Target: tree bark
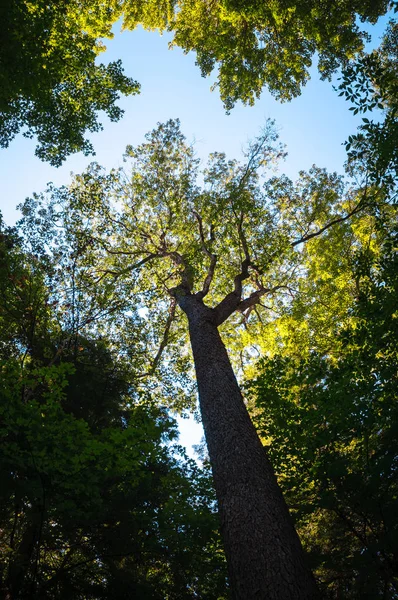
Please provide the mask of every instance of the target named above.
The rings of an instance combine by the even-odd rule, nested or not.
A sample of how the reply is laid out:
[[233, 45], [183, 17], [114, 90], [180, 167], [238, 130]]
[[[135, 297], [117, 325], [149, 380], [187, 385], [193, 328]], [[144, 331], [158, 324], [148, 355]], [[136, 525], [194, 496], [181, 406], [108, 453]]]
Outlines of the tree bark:
[[177, 296], [177, 302], [188, 317], [190, 337], [195, 363], [201, 413], [213, 474], [219, 509], [222, 535], [227, 561], [233, 600], [313, 600], [319, 597], [314, 578], [305, 563], [305, 556], [271, 465], [247, 411], [224, 345], [218, 331], [214, 309], [205, 306], [201, 300], [189, 293]]

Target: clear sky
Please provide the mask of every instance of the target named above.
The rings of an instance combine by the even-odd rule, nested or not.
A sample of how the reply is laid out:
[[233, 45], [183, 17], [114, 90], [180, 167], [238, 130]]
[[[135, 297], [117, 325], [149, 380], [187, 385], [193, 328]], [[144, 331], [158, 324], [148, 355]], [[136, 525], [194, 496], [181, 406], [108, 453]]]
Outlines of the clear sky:
[[[306, 170], [313, 164], [343, 173], [345, 154], [342, 144], [349, 134], [354, 132], [360, 119], [353, 116], [346, 101], [338, 96], [329, 82], [321, 82], [315, 69], [301, 96], [289, 103], [281, 104], [264, 91], [254, 107], [236, 106], [230, 115], [226, 115], [217, 92], [210, 93], [211, 81], [201, 77], [193, 54], [185, 55], [178, 49], [168, 50], [169, 36], [137, 29], [133, 32], [116, 33], [114, 39], [106, 41], [107, 51], [101, 56], [104, 62], [121, 58], [127, 75], [131, 76], [141, 84], [141, 95], [121, 99], [120, 104], [125, 110], [124, 118], [119, 123], [112, 123], [104, 119], [104, 130], [91, 136], [96, 152], [96, 157], [85, 157], [80, 154], [72, 156], [58, 169], [42, 162], [34, 156], [35, 141], [18, 136], [7, 149], [0, 149], [0, 209], [7, 224], [13, 224], [18, 216], [16, 206], [34, 192], [44, 191], [47, 182], [52, 181], [57, 185], [68, 184], [71, 172], [80, 173], [93, 159], [108, 167], [118, 166], [122, 161], [122, 155], [127, 144], [142, 143], [144, 134], [154, 128], [157, 122], [180, 117], [182, 129], [189, 141], [196, 141], [197, 154], [205, 160], [210, 151], [225, 151], [230, 158], [239, 158], [242, 146], [259, 131], [267, 118], [275, 118], [280, 134], [281, 141], [287, 145], [288, 157], [281, 169], [293, 179], [301, 169]], [[188, 445], [198, 442], [199, 428], [185, 426], [181, 441]], [[383, 18], [373, 31], [373, 44], [378, 45], [378, 39], [384, 29], [387, 19]]]

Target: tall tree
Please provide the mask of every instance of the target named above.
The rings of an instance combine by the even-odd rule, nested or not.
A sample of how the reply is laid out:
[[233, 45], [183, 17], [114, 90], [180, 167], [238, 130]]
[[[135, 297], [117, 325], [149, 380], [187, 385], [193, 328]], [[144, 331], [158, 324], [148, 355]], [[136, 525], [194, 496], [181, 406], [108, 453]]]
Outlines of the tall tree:
[[[285, 305], [292, 291], [291, 286], [303, 272], [302, 252], [296, 250], [339, 223], [344, 223], [368, 204], [368, 191], [346, 190], [340, 178], [315, 168], [295, 185], [284, 177], [272, 179], [263, 189], [259, 184], [258, 172], [284, 154], [272, 124], [268, 123], [262, 135], [249, 147], [246, 164], [227, 161], [223, 154], [214, 153], [204, 174], [204, 188], [197, 185], [198, 163], [180, 131], [178, 122], [170, 121], [147, 135], [147, 142], [135, 149], [128, 147], [126, 159], [131, 160], [131, 171], [118, 170], [105, 173], [97, 164], [75, 179], [69, 187], [52, 191], [50, 207], [53, 212], [60, 205], [58, 216], [68, 234], [78, 241], [88, 280], [96, 287], [116, 285], [119, 299], [145, 316], [143, 327], [148, 348], [154, 350], [147, 371], [159, 381], [162, 376], [162, 363], [175, 370], [174, 389], [184, 386], [177, 380], [182, 368], [186, 370], [186, 353], [182, 348], [188, 332], [193, 352], [202, 418], [213, 472], [233, 596], [237, 598], [316, 598], [317, 591], [270, 463], [249, 417], [224, 345], [220, 336], [219, 327], [232, 348], [242, 321], [266, 318], [269, 305]], [[267, 298], [267, 308], [261, 304]]]

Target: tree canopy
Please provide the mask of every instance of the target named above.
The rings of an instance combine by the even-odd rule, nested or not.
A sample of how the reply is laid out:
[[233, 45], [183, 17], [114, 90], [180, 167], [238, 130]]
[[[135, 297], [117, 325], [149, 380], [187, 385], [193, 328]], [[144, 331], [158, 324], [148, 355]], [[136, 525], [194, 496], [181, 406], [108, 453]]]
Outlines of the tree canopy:
[[387, 12], [390, 4], [384, 0], [369, 2], [344, 0], [339, 2], [322, 2], [315, 0], [261, 2], [257, 0], [218, 0], [209, 3], [202, 0], [170, 0], [160, 3], [153, 0], [146, 0], [136, 3], [124, 2], [124, 26], [132, 30], [139, 23], [150, 29], [156, 28], [173, 32], [174, 36], [172, 43], [187, 52], [192, 51], [196, 52], [196, 60], [203, 76], [209, 75], [214, 68], [218, 68], [218, 77], [214, 87], [218, 88], [225, 106], [229, 111], [237, 101], [252, 104], [266, 86], [279, 100], [289, 100], [298, 95], [309, 78], [309, 71], [314, 55], [318, 54], [318, 68], [323, 78], [329, 78], [338, 67], [345, 64], [362, 50], [367, 36], [360, 28], [358, 21], [375, 23], [379, 17]]
[[[285, 154], [271, 121], [267, 123], [262, 133], [249, 145], [244, 163], [230, 160], [222, 153], [213, 153], [203, 171], [181, 132], [178, 121], [171, 120], [147, 134], [145, 144], [127, 148], [125, 159], [128, 167], [107, 172], [95, 163], [67, 187], [53, 189], [24, 203], [22, 227], [33, 251], [44, 257], [57, 253], [53, 276], [60, 294], [57, 309], [59, 316], [81, 331], [90, 330], [110, 337], [119, 351], [127, 355], [135, 344], [136, 390], [178, 410], [193, 406], [192, 361], [188, 346], [188, 330], [184, 315], [190, 302], [204, 308], [215, 328], [220, 327], [238, 374], [248, 373], [257, 353], [277, 354], [280, 349], [292, 360], [307, 360], [313, 351], [336, 353], [336, 328], [350, 321], [349, 312], [359, 284], [350, 272], [353, 253], [365, 251], [373, 239], [374, 220], [391, 210], [387, 196], [377, 185], [364, 183], [361, 187], [346, 184], [341, 177], [314, 166], [294, 183], [285, 176], [269, 175], [269, 169]], [[70, 297], [82, 305], [78, 316], [70, 314]]]
[[[390, 8], [389, 2], [273, 2], [262, 5], [255, 0], [104, 2], [66, 0], [56, 5], [22, 0], [2, 4], [4, 43], [0, 51], [0, 145], [6, 146], [19, 131], [38, 138], [37, 155], [57, 166], [72, 152], [94, 150], [85, 135], [100, 128], [97, 111], [104, 110], [113, 121], [121, 118], [117, 95], [138, 93], [139, 85], [124, 75], [120, 61], [101, 66], [97, 59], [114, 24], [123, 16], [125, 28], [145, 27], [174, 33], [172, 44], [195, 53], [203, 76], [219, 68], [216, 85], [228, 111], [240, 100], [251, 105], [266, 86], [281, 101], [299, 95], [316, 53], [322, 78], [343, 67], [339, 88], [357, 115], [379, 110], [378, 117], [363, 117], [362, 126], [346, 141], [348, 179], [314, 166], [294, 181], [272, 170], [286, 154], [271, 120], [248, 146], [241, 163], [215, 151], [203, 167], [175, 119], [158, 125], [139, 146], [126, 148], [124, 167], [108, 171], [94, 163], [60, 189], [49, 183], [47, 191], [24, 201], [21, 220], [13, 230], [0, 222], [0, 586], [5, 598], [138, 598], [310, 600], [322, 597], [392, 599], [398, 595], [396, 528], [396, 329], [397, 27], [391, 20], [380, 48], [364, 55], [359, 21], [373, 23]], [[189, 460], [177, 443], [173, 413], [195, 409], [197, 394], [209, 452], [201, 466]]]
[[97, 112], [104, 111], [111, 120], [118, 121], [124, 112], [115, 104], [120, 94], [136, 94], [139, 90], [138, 83], [124, 75], [120, 60], [106, 65], [97, 63], [97, 57], [106, 48], [100, 38], [112, 37], [111, 28], [120, 15], [120, 4], [116, 1], [110, 0], [105, 3], [94, 0], [65, 0], [50, 4], [42, 0], [31, 2], [24, 0], [4, 0], [0, 7], [1, 31], [0, 60], [0, 146], [6, 147], [20, 130], [27, 137], [37, 137], [36, 155], [58, 167], [70, 153], [82, 151], [86, 154], [93, 153], [93, 146], [85, 136], [87, 132], [94, 132], [101, 129]]
[[0, 52], [0, 145], [6, 148], [18, 132], [38, 140], [36, 155], [58, 167], [70, 153], [82, 151], [86, 154], [93, 153], [93, 147], [85, 133], [101, 130], [98, 113], [103, 110], [111, 120], [117, 121], [124, 113], [116, 104], [119, 95], [138, 94], [140, 84], [124, 74], [120, 60], [105, 65], [98, 62], [98, 57], [105, 48], [103, 40], [112, 37], [112, 27], [123, 17], [123, 28], [134, 29], [141, 24], [144, 28], [173, 32], [172, 44], [181, 47], [185, 52], [194, 51], [203, 77], [218, 68], [217, 86], [227, 111], [239, 100], [252, 105], [265, 86], [280, 100], [289, 100], [298, 95], [308, 79], [314, 55], [318, 55], [318, 68], [323, 78], [329, 78], [338, 67], [347, 65], [362, 49], [367, 36], [360, 28], [357, 21], [373, 23], [390, 8], [388, 0], [365, 2], [342, 1], [325, 3], [315, 0], [263, 3], [257, 1], [219, 0], [208, 4], [202, 0], [132, 1], [65, 0], [50, 5], [42, 0], [4, 0], [0, 8], [2, 26]]
[[[146, 349], [147, 366], [141, 365], [144, 372], [155, 374], [156, 380], [168, 372], [180, 378], [182, 392], [190, 386], [184, 375], [189, 371], [189, 356], [180, 349], [186, 338], [186, 329], [180, 312], [176, 310], [173, 290], [183, 283], [211, 306], [219, 306], [219, 319], [230, 350], [238, 362], [245, 354], [245, 347], [260, 346], [267, 324], [275, 321], [274, 312], [283, 311], [298, 288], [305, 285], [308, 269], [329, 268], [327, 248], [344, 248], [352, 244], [352, 223], [357, 223], [359, 214], [376, 201], [385, 202], [382, 195], [370, 186], [362, 189], [347, 186], [339, 176], [314, 167], [307, 173], [301, 173], [296, 184], [284, 176], [263, 177], [284, 153], [272, 123], [268, 123], [263, 132], [248, 148], [246, 162], [240, 164], [219, 153], [212, 154], [203, 173], [203, 186], [199, 185], [199, 164], [181, 132], [177, 121], [169, 121], [148, 134], [146, 143], [136, 148], [128, 147], [125, 158], [130, 167], [108, 172], [93, 163], [85, 173], [76, 176], [70, 186], [57, 189], [50, 188], [48, 194], [24, 204], [25, 225], [31, 236], [37, 230], [38, 246], [44, 231], [51, 232], [61, 249], [60, 232], [51, 223], [55, 221], [64, 226], [66, 247], [72, 242], [76, 268], [88, 294], [114, 307], [113, 315], [134, 314], [140, 323], [140, 336]], [[343, 278], [333, 292], [337, 301], [330, 310], [344, 309], [341, 294], [344, 283]], [[231, 298], [235, 290], [240, 303], [232, 308], [224, 298]], [[173, 385], [174, 402], [178, 397], [178, 386]], [[62, 278], [69, 275], [61, 261]], [[330, 296], [332, 289], [330, 285], [323, 293]], [[360, 241], [360, 224], [356, 233]]]
[[[210, 311], [215, 327], [219, 326], [239, 376], [252, 376], [257, 354], [267, 354], [272, 361], [261, 365], [253, 411], [269, 445], [280, 481], [317, 576], [331, 598], [343, 589], [355, 599], [370, 584], [377, 591], [394, 589], [393, 548], [389, 540], [395, 527], [390, 519], [393, 485], [387, 476], [384, 526], [392, 533], [382, 539], [376, 482], [381, 460], [394, 478], [393, 466], [379, 431], [385, 431], [387, 442], [395, 433], [395, 416], [391, 413], [393, 337], [386, 371], [375, 376], [385, 365], [380, 340], [390, 339], [392, 265], [390, 236], [394, 214], [386, 188], [364, 177], [362, 186], [345, 183], [342, 178], [315, 167], [293, 182], [285, 176], [272, 174], [273, 165], [286, 155], [271, 121], [248, 147], [242, 164], [214, 152], [204, 170], [181, 132], [179, 122], [171, 120], [148, 133], [144, 144], [126, 149], [126, 167], [107, 172], [95, 163], [65, 186], [24, 201], [18, 230], [1, 229], [1, 330], [4, 509], [1, 516], [6, 547], [3, 559], [3, 588], [21, 594], [30, 589], [40, 598], [62, 592], [72, 597], [122, 597], [128, 587], [144, 597], [222, 597], [227, 593], [224, 566], [214, 514], [214, 497], [207, 474], [163, 445], [175, 435], [166, 408], [181, 410], [194, 407], [193, 371], [183, 306], [190, 297]], [[358, 511], [359, 493], [354, 494], [366, 446], [368, 454], [367, 504]], [[364, 573], [364, 583], [353, 583], [349, 569], [340, 572], [338, 583], [330, 582], [350, 551], [351, 568]], [[365, 577], [364, 551], [370, 561], [375, 553], [383, 557], [375, 575]], [[356, 419], [362, 419], [369, 409], [371, 429], [358, 428]], [[372, 314], [376, 306], [385, 307], [379, 322]], [[360, 527], [365, 527], [366, 544], [358, 545]], [[344, 397], [348, 407], [339, 410]], [[309, 433], [314, 425], [320, 435]]]

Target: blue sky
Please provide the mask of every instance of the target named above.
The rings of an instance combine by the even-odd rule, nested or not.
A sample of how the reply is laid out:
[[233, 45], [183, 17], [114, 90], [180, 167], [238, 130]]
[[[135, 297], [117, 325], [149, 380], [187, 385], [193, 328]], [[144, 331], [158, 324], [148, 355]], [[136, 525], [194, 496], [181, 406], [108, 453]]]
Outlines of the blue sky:
[[[96, 150], [96, 157], [72, 156], [58, 169], [43, 163], [34, 156], [35, 141], [18, 136], [7, 149], [0, 150], [0, 209], [7, 224], [12, 224], [18, 216], [16, 206], [34, 192], [44, 191], [47, 182], [52, 181], [57, 185], [68, 184], [71, 172], [80, 173], [93, 159], [108, 167], [115, 167], [122, 163], [122, 155], [127, 144], [135, 145], [142, 142], [145, 133], [155, 127], [157, 122], [179, 117], [185, 134], [189, 141], [196, 141], [197, 154], [204, 160], [211, 151], [225, 151], [230, 158], [239, 158], [242, 146], [258, 133], [267, 118], [275, 118], [280, 134], [281, 141], [287, 145], [288, 156], [281, 169], [293, 179], [301, 169], [307, 170], [313, 163], [333, 171], [343, 172], [345, 153], [342, 143], [355, 129], [361, 118], [353, 116], [346, 101], [338, 96], [329, 82], [321, 82], [315, 69], [301, 96], [289, 103], [279, 104], [265, 90], [254, 107], [236, 106], [230, 115], [226, 115], [216, 91], [210, 92], [211, 80], [201, 78], [193, 54], [185, 55], [178, 49], [168, 50], [169, 36], [137, 29], [133, 32], [116, 33], [114, 39], [106, 41], [108, 49], [101, 57], [104, 62], [122, 58], [126, 74], [139, 81], [141, 85], [141, 95], [121, 99], [120, 104], [125, 110], [124, 118], [119, 123], [112, 123], [104, 119], [104, 130], [90, 137]], [[182, 442], [189, 446], [199, 441], [201, 429], [185, 424]], [[375, 46], [388, 20], [384, 17], [373, 31]]]

